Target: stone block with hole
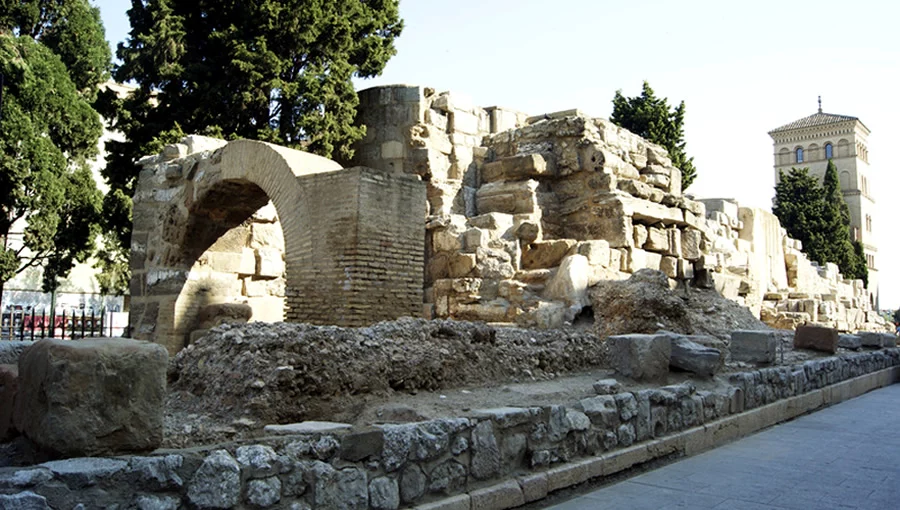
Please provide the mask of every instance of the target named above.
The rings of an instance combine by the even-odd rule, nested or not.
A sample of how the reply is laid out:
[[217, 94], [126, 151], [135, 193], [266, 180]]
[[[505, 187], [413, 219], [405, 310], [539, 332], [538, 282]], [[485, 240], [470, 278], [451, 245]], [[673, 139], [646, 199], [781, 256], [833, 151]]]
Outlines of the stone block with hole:
[[54, 455], [68, 457], [114, 455], [123, 453], [151, 451], [159, 447], [162, 441], [168, 355], [164, 347], [154, 343], [122, 338], [93, 338], [80, 340], [43, 339], [28, 348], [19, 360], [19, 385], [13, 417], [15, 427], [42, 449]]

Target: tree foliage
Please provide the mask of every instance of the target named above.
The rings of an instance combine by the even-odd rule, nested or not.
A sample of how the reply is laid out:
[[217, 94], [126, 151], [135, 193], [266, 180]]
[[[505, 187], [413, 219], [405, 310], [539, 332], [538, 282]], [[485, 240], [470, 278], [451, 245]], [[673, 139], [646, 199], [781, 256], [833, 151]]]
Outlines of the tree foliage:
[[214, 134], [228, 138], [251, 138], [308, 150], [323, 156], [348, 160], [352, 155], [351, 144], [364, 136], [365, 128], [353, 125], [358, 100], [351, 78], [377, 76], [395, 51], [393, 42], [402, 29], [397, 0], [152, 0], [134, 0], [128, 13], [132, 26], [128, 40], [119, 45], [117, 54], [123, 63], [113, 72], [117, 81], [137, 83], [138, 89], [125, 99], [104, 95], [103, 113], [128, 140], [108, 143], [108, 164], [103, 174], [117, 193], [107, 197], [104, 213], [125, 248], [130, 234], [129, 200], [139, 171], [134, 162], [140, 157], [157, 151], [173, 132]]
[[642, 137], [667, 149], [674, 166], [682, 171], [682, 190], [687, 189], [696, 178], [696, 171], [693, 165], [693, 158], [686, 155], [686, 146], [683, 128], [685, 112], [685, 105], [683, 101], [673, 109], [669, 106], [666, 98], [657, 98], [646, 80], [644, 81], [641, 96], [624, 97], [620, 89], [613, 98], [613, 110], [610, 121]]
[[809, 174], [808, 168], [794, 168], [788, 173], [780, 172], [773, 204], [773, 212], [791, 237], [800, 240], [808, 257], [820, 264], [836, 263], [846, 278], [868, 280], [868, 271], [861, 243], [852, 241], [850, 231], [850, 212], [841, 192], [836, 168], [830, 159], [821, 186], [816, 177]]
[[[76, 261], [84, 261], [92, 252], [101, 210], [101, 198], [86, 162], [97, 153], [97, 142], [102, 132], [100, 118], [89, 102], [99, 81], [104, 79], [109, 65], [109, 52], [97, 14], [86, 1], [18, 2], [0, 18], [0, 70], [5, 79], [0, 127], [0, 241], [0, 287], [14, 275], [30, 267], [42, 267], [44, 271], [44, 291], [55, 290], [59, 278], [66, 276]], [[103, 55], [103, 50], [91, 51], [90, 46], [68, 52], [82, 43], [106, 46], [106, 64], [88, 64], [90, 55]], [[22, 244], [10, 243], [11, 231], [20, 219], [28, 222], [21, 234]], [[33, 25], [21, 23], [22, 13], [31, 13], [37, 6], [39, 15]], [[93, 13], [90, 17], [97, 25], [82, 25], [83, 15]], [[45, 46], [42, 40], [55, 41], [56, 46]], [[69, 20], [66, 13], [78, 13]], [[66, 67], [67, 62], [76, 66], [72, 69]], [[57, 13], [47, 12], [58, 6]], [[92, 39], [99, 32], [99, 40]]]
[[105, 34], [98, 9], [90, 5], [87, 0], [0, 0], [0, 31], [9, 31], [18, 36], [27, 37], [39, 42], [58, 56], [66, 67], [68, 74], [82, 97], [92, 100], [96, 97], [97, 85], [108, 79], [111, 61], [111, 53], [105, 38]]

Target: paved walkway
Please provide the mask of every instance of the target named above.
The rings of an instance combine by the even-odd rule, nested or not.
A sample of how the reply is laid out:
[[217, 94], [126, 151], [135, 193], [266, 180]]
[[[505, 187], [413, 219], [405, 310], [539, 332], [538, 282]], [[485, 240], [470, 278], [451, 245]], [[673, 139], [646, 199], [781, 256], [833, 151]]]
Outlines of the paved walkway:
[[781, 509], [900, 509], [900, 384], [895, 384], [764, 431], [708, 452], [666, 466], [551, 507], [552, 510], [643, 510], [655, 510], [680, 508], [746, 510]]

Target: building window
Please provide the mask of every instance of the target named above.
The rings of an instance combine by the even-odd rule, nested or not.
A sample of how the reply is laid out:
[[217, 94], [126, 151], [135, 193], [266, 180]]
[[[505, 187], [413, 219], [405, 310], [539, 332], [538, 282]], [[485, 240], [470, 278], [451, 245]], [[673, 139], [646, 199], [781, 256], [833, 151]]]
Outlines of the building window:
[[797, 148], [796, 151], [796, 162], [801, 164], [804, 160], [804, 156], [803, 149], [801, 148]]
[[828, 159], [832, 159], [833, 157], [833, 146], [830, 142], [825, 145], [825, 158]]

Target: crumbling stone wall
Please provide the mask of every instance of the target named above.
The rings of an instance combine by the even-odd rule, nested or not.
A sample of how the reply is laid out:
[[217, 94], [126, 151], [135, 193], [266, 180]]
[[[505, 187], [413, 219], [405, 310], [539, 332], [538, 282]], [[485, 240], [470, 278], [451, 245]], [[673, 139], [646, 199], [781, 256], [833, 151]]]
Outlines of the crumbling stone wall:
[[598, 480], [654, 458], [695, 453], [779, 422], [896, 381], [900, 350], [893, 348], [731, 374], [726, 385], [711, 391], [698, 390], [692, 382], [628, 391], [594, 385], [598, 394], [570, 404], [473, 410], [459, 416], [419, 422], [358, 427], [338, 423], [310, 422], [267, 428], [271, 435], [251, 444], [228, 444], [159, 452], [148, 456], [122, 456], [114, 458], [77, 458], [53, 461], [23, 468], [0, 468], [0, 506], [19, 508], [53, 508], [130, 506], [140, 508], [240, 508], [371, 509], [426, 508], [512, 508], [547, 497], [548, 493], [593, 479]]
[[453, 95], [422, 87], [391, 86], [362, 90], [359, 120], [368, 126], [368, 136], [357, 145], [356, 163], [376, 167], [389, 167], [422, 176], [428, 187], [428, 204], [425, 281], [426, 315], [554, 328], [573, 319], [589, 304], [586, 289], [601, 280], [623, 279], [643, 267], [660, 270], [673, 280], [709, 286], [746, 306], [772, 324], [785, 326], [804, 319], [848, 330], [883, 328], [883, 321], [868, 307], [861, 282], [846, 282], [831, 269], [814, 267], [802, 254], [771, 213], [725, 200], [695, 201], [681, 192], [681, 174], [663, 149], [603, 119], [590, 118], [576, 109], [533, 117], [500, 108], [477, 108]]
[[425, 189], [416, 177], [364, 168], [342, 169], [337, 163], [314, 155], [261, 142], [242, 140], [230, 142], [191, 135], [178, 144], [167, 146], [161, 154], [142, 158], [143, 169], [134, 198], [134, 229], [132, 238], [131, 325], [133, 337], [161, 342], [174, 354], [185, 345], [193, 331], [200, 328], [196, 318], [201, 307], [210, 303], [245, 302], [253, 308], [253, 320], [291, 320], [324, 324], [357, 325], [421, 313], [422, 291], [423, 222], [409, 220], [425, 216]]

